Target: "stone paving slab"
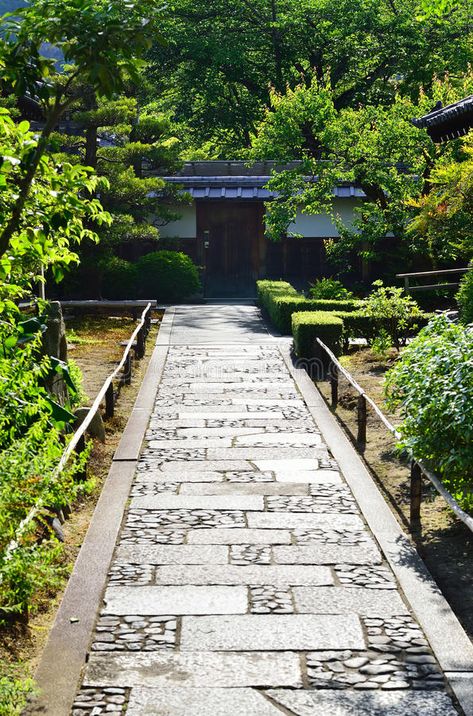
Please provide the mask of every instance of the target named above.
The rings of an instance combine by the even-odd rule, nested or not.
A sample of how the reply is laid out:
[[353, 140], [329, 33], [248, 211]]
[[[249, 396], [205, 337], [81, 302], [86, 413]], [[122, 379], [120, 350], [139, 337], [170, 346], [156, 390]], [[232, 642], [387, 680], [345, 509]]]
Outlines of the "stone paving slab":
[[281, 710], [268, 699], [263, 692], [254, 689], [190, 688], [175, 688], [149, 689], [132, 689], [127, 711], [127, 716], [182, 716], [281, 716]]
[[296, 610], [300, 613], [319, 614], [342, 614], [353, 613], [365, 615], [399, 615], [408, 614], [407, 608], [396, 590], [369, 589], [363, 588], [331, 587], [329, 588], [293, 587]]
[[184, 585], [178, 588], [172, 586], [130, 587], [109, 587], [106, 591], [104, 600], [108, 614], [126, 615], [131, 614], [144, 615], [221, 614], [244, 614], [247, 610], [247, 591], [245, 587], [205, 586], [190, 586]]
[[249, 566], [226, 565], [216, 565], [204, 569], [195, 565], [158, 567], [156, 575], [156, 584], [183, 585], [189, 584], [200, 585], [291, 585], [330, 585], [335, 583], [329, 567], [298, 565], [262, 565], [254, 564]]
[[290, 529], [298, 528], [300, 529], [309, 528], [357, 530], [363, 529], [363, 523], [360, 517], [356, 515], [342, 514], [327, 514], [295, 512], [291, 513], [287, 512], [263, 512], [259, 513], [248, 513], [247, 518], [249, 528]]
[[362, 692], [320, 691], [293, 691], [278, 689], [272, 689], [265, 692], [275, 703], [287, 708], [291, 714], [299, 716], [412, 716], [416, 713], [420, 716], [458, 716], [458, 712], [454, 708], [450, 699], [445, 693], [428, 691], [404, 692], [391, 693], [375, 691]]
[[161, 510], [162, 509], [171, 510], [175, 509], [198, 510], [247, 510], [262, 511], [264, 507], [263, 497], [256, 495], [212, 495], [208, 496], [194, 495], [178, 495], [162, 494], [156, 497], [144, 497], [134, 498], [131, 502], [131, 509]]
[[216, 529], [188, 530], [188, 542], [191, 544], [276, 544], [291, 544], [291, 533], [286, 530], [256, 529], [237, 528], [233, 529]]
[[[275, 454], [274, 448], [260, 447], [231, 447], [229, 448], [209, 448], [207, 451], [207, 458], [209, 461], [226, 460], [249, 460], [256, 463], [261, 460], [273, 458]], [[279, 458], [287, 458], [291, 459], [306, 458], [315, 460], [328, 458], [328, 451], [320, 448], [302, 447], [282, 447], [277, 449], [277, 454]]]
[[201, 650], [197, 652], [124, 654], [91, 654], [88, 663], [84, 680], [84, 686], [159, 687], [237, 688], [250, 686], [261, 687], [274, 683], [293, 688], [302, 687], [302, 675], [299, 655], [290, 651], [278, 653], [244, 652], [237, 653], [207, 652]]
[[215, 651], [281, 651], [327, 649], [364, 649], [366, 645], [359, 619], [353, 615], [314, 615], [250, 614], [252, 615], [234, 616], [183, 617], [181, 635], [181, 649], [185, 651], [198, 652], [202, 650]]
[[191, 564], [205, 565], [206, 564], [227, 564], [229, 557], [228, 547], [216, 545], [194, 545], [190, 544], [184, 545], [157, 545], [152, 548], [122, 545], [118, 547], [115, 556], [115, 562], [126, 564], [152, 564], [156, 565], [169, 564], [176, 564], [180, 565]]
[[308, 484], [268, 482], [256, 482], [213, 482], [199, 483], [195, 482], [182, 484], [179, 494], [182, 495], [272, 495], [309, 495], [309, 489]]
[[273, 559], [278, 564], [312, 564], [316, 565], [331, 564], [335, 565], [342, 563], [355, 565], [378, 564], [382, 563], [382, 557], [374, 542], [370, 541], [360, 546], [334, 545], [323, 544], [280, 546], [275, 546], [273, 550]]

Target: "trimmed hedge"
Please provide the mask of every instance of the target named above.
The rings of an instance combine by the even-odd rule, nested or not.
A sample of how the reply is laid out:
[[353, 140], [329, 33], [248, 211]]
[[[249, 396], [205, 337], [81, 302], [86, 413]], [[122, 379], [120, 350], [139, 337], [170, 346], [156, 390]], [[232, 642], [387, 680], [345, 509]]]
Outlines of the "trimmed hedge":
[[296, 355], [299, 357], [310, 358], [319, 355], [315, 345], [315, 339], [320, 338], [336, 355], [341, 352], [342, 339], [344, 326], [342, 319], [328, 312], [318, 311], [320, 312], [300, 312], [292, 314], [292, 330]]
[[362, 306], [362, 301], [356, 300], [336, 300], [308, 299], [294, 289], [289, 283], [282, 281], [257, 281], [257, 288], [258, 298], [261, 306], [266, 310], [271, 321], [282, 334], [291, 334], [291, 318], [294, 313], [306, 311], [334, 311], [349, 312], [358, 310]]

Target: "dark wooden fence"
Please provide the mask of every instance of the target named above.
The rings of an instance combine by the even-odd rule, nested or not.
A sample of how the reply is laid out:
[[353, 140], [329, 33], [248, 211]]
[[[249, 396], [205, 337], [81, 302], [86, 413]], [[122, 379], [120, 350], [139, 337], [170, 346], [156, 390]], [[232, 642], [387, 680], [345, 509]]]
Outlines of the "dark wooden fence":
[[[392, 435], [399, 441], [401, 435], [386, 417], [380, 409], [351, 375], [340, 363], [334, 354], [318, 337], [316, 340], [321, 350], [327, 355], [329, 360], [328, 375], [331, 386], [331, 406], [335, 411], [338, 405], [339, 383], [339, 378], [341, 374], [355, 390], [358, 394], [357, 415], [357, 436], [356, 441], [359, 449], [363, 453], [366, 447], [367, 431], [367, 416], [369, 407]], [[434, 486], [437, 491], [445, 500], [457, 517], [473, 532], [473, 517], [467, 514], [458, 504], [450, 493], [446, 490], [441, 481], [422, 461], [417, 461], [410, 455], [410, 532], [418, 534], [421, 530], [421, 516], [422, 482], [423, 478], [428, 479]]]

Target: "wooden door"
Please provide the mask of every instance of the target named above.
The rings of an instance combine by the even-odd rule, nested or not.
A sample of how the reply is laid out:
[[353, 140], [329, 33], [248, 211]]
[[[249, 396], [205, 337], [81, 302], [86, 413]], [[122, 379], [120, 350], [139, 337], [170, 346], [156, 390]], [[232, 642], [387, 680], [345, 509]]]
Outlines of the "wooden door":
[[254, 282], [259, 275], [261, 262], [260, 249], [263, 229], [262, 216], [263, 209], [261, 203], [240, 202], [231, 200], [219, 202], [197, 202], [197, 225], [198, 235], [203, 245], [208, 242], [208, 248], [203, 249], [207, 295], [215, 297], [240, 297], [254, 295]]

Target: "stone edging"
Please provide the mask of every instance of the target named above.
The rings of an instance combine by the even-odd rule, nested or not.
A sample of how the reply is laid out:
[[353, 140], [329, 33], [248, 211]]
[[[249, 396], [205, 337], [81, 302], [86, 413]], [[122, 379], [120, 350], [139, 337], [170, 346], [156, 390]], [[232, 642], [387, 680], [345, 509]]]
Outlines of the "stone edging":
[[422, 628], [456, 698], [466, 716], [473, 716], [473, 645], [409, 539], [403, 532], [361, 458], [357, 453], [304, 369], [296, 368], [293, 363], [289, 347], [280, 345], [281, 353], [294, 380], [357, 501], [365, 519], [384, 553], [417, 620]]
[[88, 530], [75, 563], [35, 675], [40, 693], [25, 713], [32, 714], [44, 713], [50, 716], [69, 716], [86, 659], [96, 617], [100, 607], [108, 570], [113, 554], [134, 475], [137, 462], [166, 359], [174, 312], [172, 308], [165, 311], [153, 353], [133, 408], [103, 487]]

